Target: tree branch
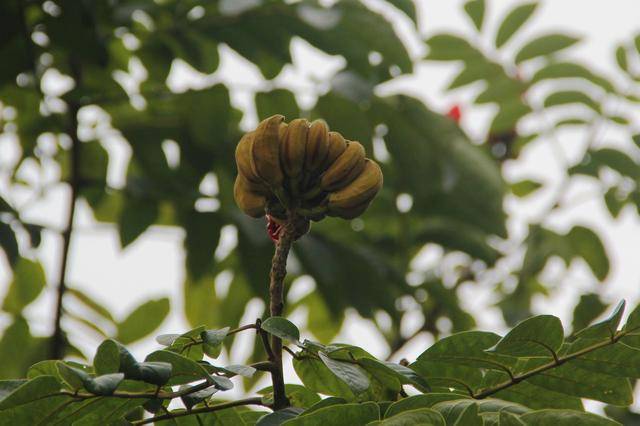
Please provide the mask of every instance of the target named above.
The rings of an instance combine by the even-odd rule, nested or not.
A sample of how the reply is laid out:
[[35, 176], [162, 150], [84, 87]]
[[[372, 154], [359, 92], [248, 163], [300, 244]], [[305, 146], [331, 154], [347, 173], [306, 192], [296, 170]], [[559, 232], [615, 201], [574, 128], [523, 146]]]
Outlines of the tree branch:
[[251, 398], [243, 399], [214, 405], [190, 410], [187, 410], [175, 413], [170, 413], [146, 419], [130, 422], [134, 425], [139, 425], [152, 423], [164, 420], [193, 415], [217, 411], [238, 406], [251, 405], [267, 406], [262, 402], [262, 398], [258, 397], [253, 397]]
[[[78, 124], [78, 113], [80, 106], [75, 102], [70, 102], [68, 114], [69, 124], [67, 132], [71, 140], [70, 157], [70, 180], [69, 182], [71, 191], [68, 203], [68, 214], [66, 224], [62, 234], [63, 244], [60, 260], [56, 306], [54, 321], [54, 332], [51, 340], [50, 355], [50, 359], [61, 359], [64, 355], [66, 343], [66, 338], [62, 329], [61, 324], [63, 313], [63, 300], [66, 289], [66, 280], [69, 252], [72, 235], [75, 212], [76, 202], [80, 188], [80, 175], [79, 170], [80, 158], [80, 141], [77, 134]], [[71, 56], [69, 63], [76, 86], [80, 86], [82, 79], [82, 75], [80, 64]]]
[[[272, 265], [270, 275], [270, 316], [282, 316], [284, 305], [284, 279], [286, 275], [286, 264], [289, 252], [293, 243], [295, 231], [293, 217], [289, 217], [288, 221], [281, 230], [272, 261]], [[272, 379], [274, 394], [274, 409], [280, 409], [289, 406], [289, 402], [286, 396], [283, 373], [282, 360], [282, 342], [280, 338], [272, 335], [271, 346], [272, 353], [269, 360], [273, 363]]]
[[492, 387], [486, 389], [478, 393], [472, 393], [471, 397], [475, 399], [482, 399], [486, 398], [536, 375], [559, 366], [567, 362], [580, 357], [594, 351], [616, 343], [622, 338], [634, 332], [635, 329], [631, 330], [618, 332], [610, 338], [582, 349], [576, 352], [560, 357], [554, 357], [553, 361], [521, 374], [512, 376], [509, 380]]

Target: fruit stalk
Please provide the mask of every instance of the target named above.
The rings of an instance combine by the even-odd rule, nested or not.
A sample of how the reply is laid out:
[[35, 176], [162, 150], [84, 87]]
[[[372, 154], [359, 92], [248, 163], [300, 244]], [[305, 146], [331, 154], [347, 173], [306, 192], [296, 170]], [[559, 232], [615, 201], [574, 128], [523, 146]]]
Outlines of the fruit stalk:
[[[290, 214], [288, 220], [281, 229], [272, 261], [270, 276], [270, 316], [282, 316], [284, 305], [284, 281], [286, 274], [286, 265], [289, 252], [295, 237], [295, 232], [294, 219]], [[289, 406], [289, 402], [286, 396], [283, 373], [282, 360], [282, 340], [272, 335], [271, 344], [273, 369], [271, 373], [273, 385], [274, 403], [274, 409], [278, 410]]]

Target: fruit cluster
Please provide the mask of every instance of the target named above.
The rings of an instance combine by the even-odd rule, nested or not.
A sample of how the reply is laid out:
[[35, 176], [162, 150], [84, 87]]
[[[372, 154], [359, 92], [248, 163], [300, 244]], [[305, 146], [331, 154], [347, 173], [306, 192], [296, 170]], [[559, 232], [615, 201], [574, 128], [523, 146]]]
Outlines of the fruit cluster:
[[237, 204], [245, 213], [253, 217], [260, 217], [267, 214], [278, 220], [285, 220], [288, 212], [294, 212], [297, 217], [318, 221], [328, 215], [351, 219], [363, 213], [382, 186], [383, 178], [380, 167], [372, 160], [365, 157], [364, 147], [358, 142], [345, 140], [340, 133], [330, 131], [326, 123], [320, 119], [310, 123], [305, 119], [294, 119], [287, 125], [282, 115], [275, 115], [262, 121], [255, 130], [244, 135], [237, 146], [235, 154], [238, 172], [234, 188], [234, 196]]

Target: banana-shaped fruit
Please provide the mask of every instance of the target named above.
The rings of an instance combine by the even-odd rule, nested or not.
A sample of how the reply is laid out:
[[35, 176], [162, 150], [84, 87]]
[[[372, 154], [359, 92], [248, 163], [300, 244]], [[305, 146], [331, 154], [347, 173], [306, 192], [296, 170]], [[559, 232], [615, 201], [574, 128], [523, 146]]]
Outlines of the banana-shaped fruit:
[[336, 206], [329, 207], [327, 211], [327, 216], [340, 217], [344, 219], [353, 219], [360, 216], [364, 213], [371, 203], [371, 201], [367, 201], [363, 203], [350, 208], [343, 208]]
[[247, 180], [245, 179], [239, 174], [236, 178], [234, 186], [234, 198], [236, 203], [243, 212], [251, 217], [258, 218], [264, 216], [265, 212], [265, 208], [267, 201], [266, 196], [258, 194], [252, 191], [246, 186]]
[[351, 140], [342, 154], [338, 156], [336, 160], [331, 164], [321, 178], [320, 185], [324, 191], [332, 191], [347, 186], [363, 170], [365, 159], [365, 151], [363, 146], [359, 143]]
[[346, 150], [347, 146], [346, 140], [344, 138], [340, 133], [331, 131], [328, 134], [328, 154], [326, 158], [322, 168], [325, 170]]
[[291, 178], [296, 178], [300, 176], [304, 170], [305, 160], [305, 153], [309, 128], [309, 122], [305, 119], [296, 119], [290, 122], [284, 136], [281, 140], [280, 153], [280, 161], [285, 175]]
[[280, 145], [279, 141], [280, 125], [285, 118], [281, 115], [275, 115], [262, 121], [254, 133], [254, 141], [251, 148], [251, 165], [257, 176], [273, 189], [278, 189], [282, 186], [283, 178], [283, 173], [280, 164], [280, 158], [279, 151]]
[[262, 181], [255, 172], [251, 165], [251, 152], [254, 139], [254, 132], [250, 132], [243, 136], [236, 147], [235, 154], [236, 163], [239, 174], [243, 175], [248, 181], [255, 183], [259, 183]]
[[310, 177], [321, 173], [321, 168], [327, 157], [329, 151], [328, 138], [329, 129], [326, 123], [322, 120], [316, 120], [311, 123], [308, 134], [306, 151], [305, 156], [305, 170]]
[[383, 181], [383, 177], [381, 169], [374, 161], [367, 159], [363, 170], [357, 178], [347, 186], [329, 195], [328, 203], [327, 207], [330, 212], [344, 212], [353, 209], [359, 210], [363, 204], [368, 204], [375, 196], [382, 186]]

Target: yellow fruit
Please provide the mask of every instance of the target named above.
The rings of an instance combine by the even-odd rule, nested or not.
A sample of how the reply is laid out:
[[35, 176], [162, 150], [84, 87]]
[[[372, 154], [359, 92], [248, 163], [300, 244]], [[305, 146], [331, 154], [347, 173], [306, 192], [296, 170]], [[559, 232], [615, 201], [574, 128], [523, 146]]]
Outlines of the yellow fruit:
[[381, 169], [373, 160], [366, 159], [364, 169], [356, 179], [347, 186], [340, 190], [329, 194], [328, 207], [329, 211], [336, 211], [354, 209], [361, 206], [362, 204], [369, 203], [375, 196], [382, 186], [383, 182], [383, 177]]
[[253, 192], [246, 187], [247, 181], [241, 177], [243, 176], [238, 174], [234, 186], [234, 199], [241, 210], [246, 214], [252, 217], [256, 218], [264, 216], [265, 212], [265, 208], [267, 200], [265, 196]]
[[369, 206], [372, 200], [370, 200], [353, 207], [347, 208], [343, 208], [336, 206], [332, 206], [328, 208], [327, 213], [328, 216], [339, 217], [346, 219], [353, 219], [363, 214]]
[[331, 164], [321, 178], [320, 185], [323, 190], [330, 191], [346, 186], [350, 183], [349, 178], [354, 179], [359, 173], [364, 165], [365, 157], [365, 151], [363, 146], [359, 143], [351, 140], [342, 154], [338, 156], [336, 160]]
[[305, 119], [294, 119], [289, 125], [281, 141], [280, 152], [280, 159], [282, 168], [285, 175], [291, 178], [296, 178], [302, 174], [305, 163], [305, 151], [309, 129], [309, 122]]
[[308, 134], [306, 151], [305, 156], [305, 168], [308, 175], [312, 176], [321, 173], [321, 167], [324, 163], [327, 157], [329, 151], [328, 138], [329, 129], [326, 123], [322, 120], [316, 120], [311, 123]]
[[244, 135], [239, 142], [236, 147], [235, 155], [236, 163], [239, 174], [243, 175], [246, 179], [254, 183], [260, 183], [261, 180], [251, 166], [251, 151], [254, 140], [254, 133], [251, 132]]
[[325, 171], [346, 149], [347, 145], [346, 141], [343, 136], [339, 133], [332, 131], [328, 133], [328, 154], [322, 167]]
[[262, 121], [254, 133], [254, 140], [251, 151], [251, 164], [253, 169], [262, 180], [273, 189], [278, 189], [282, 186], [283, 174], [280, 164], [279, 147], [279, 141], [280, 125], [285, 118], [281, 115], [275, 115]]

